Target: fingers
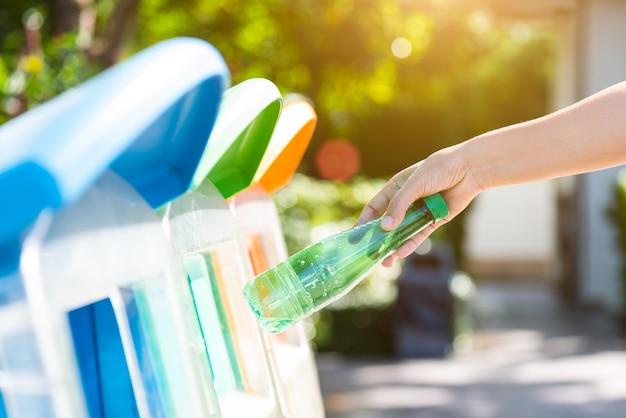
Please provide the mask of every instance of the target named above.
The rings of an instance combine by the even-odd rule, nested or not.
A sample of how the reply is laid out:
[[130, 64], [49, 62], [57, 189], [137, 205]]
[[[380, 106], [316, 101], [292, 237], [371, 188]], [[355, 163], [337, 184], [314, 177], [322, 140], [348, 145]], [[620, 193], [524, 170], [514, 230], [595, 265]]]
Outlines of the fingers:
[[398, 192], [389, 202], [381, 224], [382, 228], [389, 231], [397, 227], [401, 223], [410, 204], [415, 201], [411, 193], [404, 193]]
[[387, 192], [384, 187], [377, 195], [375, 195], [363, 209], [356, 222], [355, 226], [357, 226], [378, 218], [382, 216], [389, 202], [390, 197], [387, 195], [396, 192]]
[[391, 178], [389, 182], [372, 198], [362, 211], [355, 225], [357, 226], [380, 217], [385, 213], [391, 200], [403, 186], [414, 169], [412, 166], [400, 172]]
[[[418, 163], [406, 168], [395, 175], [388, 182], [369, 202], [362, 211], [355, 225], [359, 225], [380, 217], [387, 212], [391, 202], [405, 186], [407, 181], [421, 163]], [[388, 224], [391, 219], [383, 219], [382, 227], [386, 230], [392, 229], [403, 219], [404, 211], [399, 215], [394, 215], [393, 223], [392, 227]]]
[[394, 253], [385, 258], [382, 263], [382, 267], [383, 266], [387, 268], [391, 268], [398, 258], [396, 254]]
[[419, 181], [416, 177], [419, 170], [419, 165], [415, 165], [415, 169], [402, 185], [399, 187], [394, 195], [390, 197], [384, 216], [382, 224], [383, 229], [387, 230], [391, 230], [397, 227], [402, 221], [409, 206], [418, 199], [424, 196], [423, 181]]

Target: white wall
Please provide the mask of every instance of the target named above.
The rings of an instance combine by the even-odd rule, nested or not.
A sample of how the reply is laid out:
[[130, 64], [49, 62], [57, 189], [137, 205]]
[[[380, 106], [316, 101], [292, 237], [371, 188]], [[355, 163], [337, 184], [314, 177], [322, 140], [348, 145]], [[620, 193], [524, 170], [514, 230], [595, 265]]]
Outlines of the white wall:
[[555, 206], [555, 185], [551, 182], [538, 182], [504, 187], [488, 190], [477, 197], [468, 215], [466, 248], [469, 265], [480, 263], [481, 265], [492, 263], [505, 271], [507, 262], [517, 273], [521, 263], [550, 265], [555, 260], [556, 219]]
[[[556, 58], [557, 71], [550, 107], [557, 109], [590, 95], [615, 83], [626, 80], [626, 0], [580, 0], [560, 3], [556, 1], [511, 3], [498, 0], [493, 3], [504, 11], [521, 18], [549, 17], [553, 20], [560, 36]], [[494, 261], [503, 260], [555, 257], [555, 210], [556, 189], [547, 185], [536, 184], [492, 190], [479, 197], [469, 219], [467, 249], [470, 261], [491, 257]], [[606, 210], [612, 200], [613, 188], [618, 168], [578, 176], [573, 179], [579, 191], [578, 200], [572, 202], [580, 216], [574, 226], [576, 259], [579, 282], [579, 297], [582, 302], [597, 304], [615, 311], [620, 306], [619, 269], [624, 255], [618, 253], [615, 244], [615, 230], [606, 218]], [[526, 216], [519, 208], [533, 201]], [[524, 5], [523, 10], [517, 10], [511, 5]]]
[[[539, 274], [543, 277], [549, 277], [554, 273], [557, 260], [557, 220], [556, 215], [557, 186], [553, 181], [503, 187], [487, 191], [476, 199], [468, 216], [466, 247], [469, 269], [476, 268], [478, 272], [490, 271], [489, 265], [500, 274]], [[558, 34], [555, 61], [558, 75], [552, 83], [549, 107], [555, 110], [568, 105], [576, 100], [577, 59], [576, 24], [576, 0], [539, 0], [514, 2], [503, 0], [493, 0], [490, 5], [494, 12], [514, 19], [549, 20]]]
[[[580, 225], [581, 239], [579, 243], [580, 294], [582, 301], [597, 303], [615, 311], [620, 303], [618, 278], [621, 255], [616, 251], [614, 231], [606, 218], [605, 211], [611, 201], [617, 169], [611, 169], [581, 176], [582, 198], [579, 203], [582, 215]], [[588, 0], [582, 3], [584, 7], [581, 16], [581, 55], [580, 98], [587, 96], [615, 83], [626, 80], [626, 0]]]

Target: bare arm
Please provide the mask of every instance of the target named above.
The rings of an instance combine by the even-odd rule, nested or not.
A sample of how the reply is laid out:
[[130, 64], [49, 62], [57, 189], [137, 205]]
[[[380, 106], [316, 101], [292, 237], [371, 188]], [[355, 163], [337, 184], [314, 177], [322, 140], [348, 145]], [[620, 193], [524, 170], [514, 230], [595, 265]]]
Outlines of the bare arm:
[[468, 148], [466, 157], [471, 163], [473, 173], [479, 182], [485, 189], [497, 186], [553, 178], [597, 170], [626, 163], [626, 82], [615, 85], [571, 106], [541, 118], [497, 130], [480, 136], [467, 142]]
[[407, 256], [429, 235], [439, 226], [456, 216], [482, 191], [498, 186], [542, 180], [593, 171], [626, 163], [626, 82], [613, 86], [564, 109], [537, 119], [492, 131], [440, 151], [396, 174], [371, 200], [363, 210], [357, 223], [362, 223], [384, 215], [383, 228], [392, 229], [400, 223], [408, 206], [417, 199], [440, 191], [450, 208], [450, 215], [444, 220], [420, 233], [385, 261], [384, 265], [391, 265], [396, 258]]

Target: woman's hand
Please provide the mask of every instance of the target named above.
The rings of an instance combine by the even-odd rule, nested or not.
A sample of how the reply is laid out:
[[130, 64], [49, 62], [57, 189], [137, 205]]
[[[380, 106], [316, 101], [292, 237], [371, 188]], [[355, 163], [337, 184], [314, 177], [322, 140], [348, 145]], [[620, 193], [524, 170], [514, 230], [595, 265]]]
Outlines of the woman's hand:
[[469, 205], [469, 204], [483, 189], [463, 160], [463, 143], [456, 146], [440, 150], [427, 158], [401, 171], [392, 177], [388, 183], [372, 198], [362, 211], [357, 221], [357, 225], [365, 223], [383, 216], [382, 227], [387, 230], [391, 230], [400, 224], [409, 205], [420, 198], [440, 192], [449, 209], [449, 216], [429, 226], [405, 243], [395, 252], [383, 261], [384, 266], [389, 267], [399, 258], [403, 258], [409, 255], [437, 228], [452, 219]]

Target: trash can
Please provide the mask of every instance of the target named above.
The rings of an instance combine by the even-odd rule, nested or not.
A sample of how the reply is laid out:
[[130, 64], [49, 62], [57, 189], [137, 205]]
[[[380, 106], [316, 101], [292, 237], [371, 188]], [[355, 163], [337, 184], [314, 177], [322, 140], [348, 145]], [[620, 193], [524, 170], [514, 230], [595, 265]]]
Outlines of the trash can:
[[174, 255], [162, 229], [161, 222], [151, 208], [129, 184], [111, 172], [107, 172], [74, 204], [50, 216], [42, 215], [24, 242], [23, 259], [31, 261], [23, 270], [23, 277], [38, 343], [46, 349], [42, 358], [44, 379], [56, 385], [51, 389], [56, 417], [85, 417], [210, 416], [212, 408], [204, 380], [210, 372], [208, 363], [202, 364], [200, 355], [205, 349], [197, 343], [202, 337], [188, 289], [180, 285], [185, 279], [181, 261]]
[[425, 253], [414, 253], [407, 258], [398, 281], [398, 296], [393, 308], [394, 336], [394, 349], [396, 357], [405, 358], [443, 358], [453, 349], [454, 335], [454, 307], [455, 301], [449, 285], [455, 272], [454, 256], [451, 247], [443, 243], [438, 243]]
[[[44, 324], [60, 318], [65, 331], [70, 330], [87, 354], [97, 340], [104, 351], [110, 348], [119, 354], [119, 346], [108, 345], [95, 333], [109, 328], [113, 305], [106, 301], [102, 304], [90, 299], [87, 310], [84, 305], [72, 310], [78, 299], [89, 298], [87, 292], [73, 291], [74, 299], [55, 287], [52, 276], [45, 276], [45, 284], [55, 288], [48, 292], [42, 292], [40, 267], [65, 267], [57, 263], [60, 258], [69, 255], [52, 252], [45, 255], [50, 264], [23, 262], [30, 270], [29, 278], [17, 267], [21, 257], [22, 239], [42, 210], [66, 208], [76, 204], [108, 168], [117, 173], [151, 205], [141, 202], [146, 213], [186, 190], [214, 122], [223, 91], [230, 77], [225, 63], [217, 51], [204, 41], [182, 38], [166, 41], [141, 52], [75, 88], [0, 126], [0, 193], [8, 202], [0, 209], [0, 289], [0, 375], [0, 417], [61, 416], [88, 417], [87, 404], [93, 400], [95, 405], [105, 396], [91, 390], [98, 385], [80, 385], [77, 363], [92, 376], [103, 377], [106, 373], [116, 378], [117, 367], [99, 367], [88, 354], [83, 360], [66, 338], [59, 345], [46, 343], [60, 340], [69, 333], [55, 334]], [[77, 283], [87, 283], [91, 274], [103, 263], [109, 265], [104, 257], [99, 257], [92, 266], [85, 260], [84, 271]], [[123, 398], [113, 396], [109, 406], [117, 409], [111, 416], [121, 417], [118, 406], [130, 403], [125, 391]], [[33, 238], [31, 229], [27, 239], [33, 243], [30, 258], [42, 255], [37, 246], [53, 242]], [[58, 301], [65, 315], [46, 316], [40, 298], [48, 307]], [[71, 224], [63, 239], [90, 233], [91, 229], [73, 230]], [[111, 225], [111, 229], [101, 228], [111, 235], [129, 225]], [[70, 351], [71, 360], [66, 361], [50, 353]], [[37, 224], [41, 232], [50, 216], [46, 213]], [[104, 382], [110, 387], [123, 388], [117, 380]], [[27, 298], [22, 282], [31, 284], [31, 293]], [[82, 255], [92, 249], [88, 243], [80, 247]], [[85, 320], [98, 318], [98, 329]], [[64, 284], [69, 280], [61, 274], [57, 277]], [[125, 360], [121, 356], [105, 360]], [[160, 223], [152, 221], [161, 233]], [[127, 410], [135, 417], [132, 405]], [[90, 332], [82, 332], [85, 323]], [[131, 387], [127, 378], [122, 384]], [[52, 301], [53, 294], [62, 296]], [[104, 205], [97, 210], [110, 208]]]
[[243, 287], [252, 274], [252, 267], [237, 233], [237, 222], [226, 200], [250, 185], [279, 117], [283, 101], [278, 88], [268, 79], [250, 79], [226, 90], [216, 123], [195, 173], [192, 189], [166, 205], [164, 213], [163, 224], [175, 248], [183, 259], [198, 318], [202, 329], [207, 358], [211, 366], [220, 417], [278, 418], [284, 416], [281, 410], [262, 333], [242, 296]]
[[[285, 186], [293, 176], [311, 138], [317, 117], [312, 107], [304, 101], [289, 101], [284, 107], [255, 177], [252, 186], [235, 195], [229, 202], [235, 214], [240, 234], [245, 244], [253, 272], [248, 280], [285, 260], [288, 255], [283, 233], [277, 211], [270, 194]], [[277, 385], [278, 396], [281, 401], [285, 416], [303, 418], [324, 418], [324, 409], [313, 351], [305, 331], [305, 320], [279, 334], [266, 335], [267, 347]]]

